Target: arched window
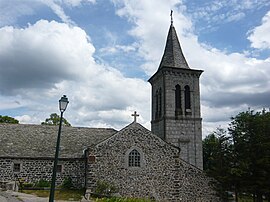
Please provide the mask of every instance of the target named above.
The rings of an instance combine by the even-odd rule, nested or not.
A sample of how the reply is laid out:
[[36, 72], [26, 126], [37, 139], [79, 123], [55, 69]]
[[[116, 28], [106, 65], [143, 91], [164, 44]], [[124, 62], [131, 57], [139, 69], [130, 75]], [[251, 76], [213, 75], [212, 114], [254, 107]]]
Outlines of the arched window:
[[190, 113], [191, 106], [190, 91], [190, 87], [187, 85], [186, 84], [184, 92], [185, 96], [185, 111], [188, 112], [189, 111]]
[[141, 160], [140, 153], [135, 149], [134, 149], [129, 153], [128, 160], [128, 166], [131, 167], [140, 167], [141, 165]]
[[155, 98], [156, 111], [155, 112], [155, 118], [157, 119], [161, 117], [161, 113], [162, 105], [161, 106], [162, 99], [162, 95], [161, 88], [158, 88], [160, 89], [156, 91]]
[[159, 109], [159, 93], [157, 89], [155, 96], [155, 106], [156, 104], [155, 116], [156, 120], [159, 116], [159, 111], [158, 113]]
[[181, 108], [181, 90], [180, 85], [177, 84], [175, 87], [175, 105], [176, 111], [179, 111]]
[[162, 103], [161, 105], [162, 101], [162, 92], [160, 87], [159, 92], [159, 104], [158, 102], [159, 106], [159, 114], [158, 112], [159, 115], [159, 119], [161, 117]]

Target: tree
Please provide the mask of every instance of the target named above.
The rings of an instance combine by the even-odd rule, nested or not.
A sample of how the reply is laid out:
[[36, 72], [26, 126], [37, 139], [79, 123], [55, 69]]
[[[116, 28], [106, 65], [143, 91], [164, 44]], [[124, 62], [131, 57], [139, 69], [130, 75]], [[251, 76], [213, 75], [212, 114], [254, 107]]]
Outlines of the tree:
[[[40, 124], [44, 125], [59, 125], [60, 123], [60, 116], [58, 114], [54, 113], [53, 112], [50, 116], [50, 118], [45, 119], [45, 121]], [[62, 124], [65, 126], [71, 126], [71, 124], [64, 118], [63, 117]]]
[[204, 168], [207, 174], [215, 178], [221, 185], [222, 191], [235, 191], [236, 201], [238, 201], [238, 194], [245, 193], [253, 195], [253, 202], [262, 202], [263, 196], [265, 196], [270, 202], [270, 112], [265, 112], [265, 109], [260, 112], [249, 111], [248, 111], [239, 113], [239, 114], [231, 118], [231, 122], [228, 129], [228, 133], [221, 129], [219, 129], [206, 137], [203, 142]]
[[6, 123], [13, 124], [17, 124], [20, 122], [18, 120], [12, 117], [6, 116], [1, 116], [0, 114], [0, 123]]
[[232, 137], [233, 141], [234, 152], [234, 167], [237, 172], [238, 170], [238, 182], [239, 190], [243, 192], [252, 193], [254, 197], [254, 201], [261, 202], [262, 200], [262, 196], [264, 195], [269, 197], [270, 193], [270, 134], [270, 112], [266, 113], [264, 109], [263, 111], [259, 112], [249, 111], [239, 113], [237, 116], [233, 117], [229, 128], [229, 132]]
[[226, 200], [227, 198], [226, 191], [231, 190], [231, 164], [231, 153], [232, 147], [231, 140], [227, 133], [224, 129], [220, 128], [216, 128], [218, 129], [211, 134], [206, 137], [203, 141], [203, 159], [204, 169], [206, 173], [210, 176], [214, 178], [219, 182], [218, 191], [219, 191], [221, 196]]

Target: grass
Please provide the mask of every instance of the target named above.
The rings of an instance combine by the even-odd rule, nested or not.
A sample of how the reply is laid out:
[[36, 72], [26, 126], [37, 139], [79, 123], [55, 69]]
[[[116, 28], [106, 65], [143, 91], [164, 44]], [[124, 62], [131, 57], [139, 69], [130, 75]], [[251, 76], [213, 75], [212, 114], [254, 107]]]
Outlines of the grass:
[[[84, 190], [55, 190], [55, 200], [71, 200], [78, 201], [82, 199], [84, 192]], [[112, 198], [100, 198], [92, 199], [96, 202], [152, 202], [152, 200], [146, 199], [125, 198], [118, 198], [114, 197]], [[24, 193], [38, 196], [39, 197], [45, 197], [43, 198], [49, 197], [50, 191], [51, 190], [23, 190], [22, 193]]]
[[[238, 201], [241, 202], [253, 202], [253, 198], [250, 196], [240, 196]], [[263, 202], [267, 202], [267, 200], [263, 200]]]
[[[84, 192], [84, 190], [55, 190], [55, 199], [58, 200], [81, 200], [83, 196]], [[42, 197], [49, 197], [50, 191], [51, 190], [24, 190], [21, 192], [28, 194], [37, 195], [35, 196]]]
[[147, 199], [143, 199], [127, 198], [103, 198], [99, 199], [95, 199], [95, 202], [152, 202], [152, 200]]

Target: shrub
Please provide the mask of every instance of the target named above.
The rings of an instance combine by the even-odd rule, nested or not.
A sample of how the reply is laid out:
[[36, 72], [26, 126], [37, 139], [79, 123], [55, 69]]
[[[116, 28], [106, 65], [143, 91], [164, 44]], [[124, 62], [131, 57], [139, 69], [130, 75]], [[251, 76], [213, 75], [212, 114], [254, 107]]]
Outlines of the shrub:
[[50, 187], [51, 183], [52, 182], [42, 179], [40, 179], [35, 185], [35, 187]]
[[108, 182], [103, 181], [99, 181], [97, 182], [97, 186], [95, 192], [95, 193], [99, 195], [110, 196], [112, 194], [117, 192], [116, 187], [113, 185], [108, 183]]
[[153, 200], [148, 199], [144, 199], [128, 198], [100, 198], [102, 199], [97, 199], [94, 201], [99, 202], [153, 202]]
[[66, 189], [71, 189], [73, 186], [72, 180], [69, 176], [68, 178], [65, 178], [61, 186], [61, 188]]
[[23, 188], [29, 188], [34, 186], [34, 184], [32, 183], [24, 182], [22, 185]]

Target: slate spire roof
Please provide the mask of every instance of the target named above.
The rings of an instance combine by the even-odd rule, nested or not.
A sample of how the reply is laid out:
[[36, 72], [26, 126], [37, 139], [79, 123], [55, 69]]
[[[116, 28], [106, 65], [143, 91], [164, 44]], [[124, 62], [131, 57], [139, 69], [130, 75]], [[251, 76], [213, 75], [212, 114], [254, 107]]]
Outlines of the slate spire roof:
[[177, 35], [176, 31], [173, 25], [173, 24], [172, 20], [171, 23], [167, 38], [166, 44], [164, 52], [159, 68], [160, 69], [164, 66], [168, 67], [172, 67], [189, 69], [188, 63], [187, 62], [183, 54]]

